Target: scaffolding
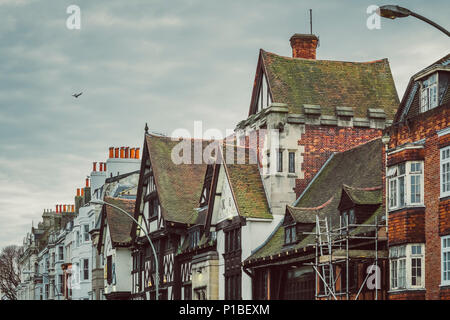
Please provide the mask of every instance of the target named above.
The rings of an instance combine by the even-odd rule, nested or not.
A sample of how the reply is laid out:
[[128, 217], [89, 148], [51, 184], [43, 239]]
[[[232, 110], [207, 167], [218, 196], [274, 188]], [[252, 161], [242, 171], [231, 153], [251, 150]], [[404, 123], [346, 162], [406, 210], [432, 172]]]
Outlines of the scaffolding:
[[[320, 219], [316, 214], [316, 228], [315, 232], [305, 234], [315, 234], [315, 244], [311, 244], [315, 249], [315, 259], [314, 263], [309, 263], [317, 274], [315, 282], [315, 295], [316, 299], [344, 299], [349, 300], [351, 295], [349, 284], [349, 274], [350, 264], [360, 261], [373, 261], [371, 268], [365, 277], [358, 290], [354, 300], [358, 299], [369, 277], [373, 272], [375, 267], [375, 290], [374, 299], [378, 300], [380, 288], [377, 286], [380, 282], [379, 267], [380, 260], [387, 259], [388, 255], [387, 250], [380, 250], [379, 241], [385, 241], [387, 237], [380, 237], [379, 232], [379, 227], [386, 227], [385, 222], [380, 223], [376, 216], [373, 224], [355, 224], [349, 223], [349, 215], [345, 216], [344, 224], [341, 218], [338, 228], [332, 228], [327, 218]], [[369, 240], [366, 244], [372, 245], [370, 250], [361, 250], [351, 249], [352, 245], [351, 240]], [[345, 281], [341, 281], [340, 290], [336, 291], [336, 284], [339, 279], [343, 277], [342, 272], [345, 271]], [[368, 231], [357, 233], [351, 231], [357, 228]], [[338, 274], [336, 274], [337, 266], [341, 266]], [[319, 290], [319, 284], [323, 284], [323, 290]], [[372, 227], [374, 229], [373, 235], [369, 232]]]

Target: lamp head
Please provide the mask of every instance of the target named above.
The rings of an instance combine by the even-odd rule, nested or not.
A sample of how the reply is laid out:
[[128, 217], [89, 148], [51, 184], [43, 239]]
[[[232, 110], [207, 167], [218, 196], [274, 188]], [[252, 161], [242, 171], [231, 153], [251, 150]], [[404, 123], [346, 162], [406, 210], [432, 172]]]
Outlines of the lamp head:
[[405, 8], [399, 6], [393, 5], [383, 5], [385, 6], [380, 6], [377, 10], [377, 14], [382, 17], [391, 19], [407, 17], [411, 14], [411, 11]]

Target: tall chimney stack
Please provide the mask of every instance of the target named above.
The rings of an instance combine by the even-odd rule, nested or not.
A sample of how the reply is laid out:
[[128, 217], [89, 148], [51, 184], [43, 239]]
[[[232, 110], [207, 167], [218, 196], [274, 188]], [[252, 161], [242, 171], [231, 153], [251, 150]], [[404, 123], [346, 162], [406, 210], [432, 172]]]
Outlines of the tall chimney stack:
[[318, 43], [318, 37], [312, 34], [295, 34], [290, 38], [290, 42], [292, 49], [292, 56], [293, 58], [316, 59], [316, 51]]

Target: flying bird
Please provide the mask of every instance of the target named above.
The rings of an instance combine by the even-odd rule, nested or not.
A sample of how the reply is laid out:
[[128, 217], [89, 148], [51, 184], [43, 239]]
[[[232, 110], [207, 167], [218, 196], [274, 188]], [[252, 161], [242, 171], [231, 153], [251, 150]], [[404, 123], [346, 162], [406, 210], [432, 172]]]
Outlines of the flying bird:
[[79, 92], [81, 93], [76, 94], [78, 93], [73, 94], [72, 96], [76, 98], [78, 98], [81, 94], [82, 96], [83, 92]]

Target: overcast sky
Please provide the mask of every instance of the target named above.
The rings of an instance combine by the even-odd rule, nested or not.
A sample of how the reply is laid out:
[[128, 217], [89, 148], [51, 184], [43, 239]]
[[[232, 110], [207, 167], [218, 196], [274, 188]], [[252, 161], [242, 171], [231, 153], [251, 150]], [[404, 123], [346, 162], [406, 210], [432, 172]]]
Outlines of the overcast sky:
[[[176, 128], [193, 129], [194, 120], [203, 120], [204, 128], [233, 129], [235, 124], [247, 116], [259, 48], [282, 55], [291, 56], [289, 38], [294, 33], [309, 33], [309, 8], [313, 8], [313, 32], [321, 38], [316, 58], [351, 61], [368, 61], [388, 57], [400, 99], [411, 75], [448, 53], [450, 46], [448, 38], [432, 27], [414, 18], [391, 21], [383, 20], [379, 31], [366, 28], [367, 7], [377, 1], [230, 1], [194, 0], [64, 1], [0, 0], [0, 247], [10, 244], [20, 244], [33, 221], [36, 226], [45, 208], [53, 208], [56, 203], [72, 203], [76, 188], [83, 186], [84, 179], [90, 172], [93, 161], [105, 161], [109, 146], [142, 146], [145, 121], [152, 130], [169, 134]], [[449, 1], [422, 1], [398, 1], [401, 5], [418, 12], [448, 28]], [[66, 27], [67, 7], [76, 3], [81, 9], [81, 30], [70, 30]], [[79, 91], [85, 92], [76, 100], [70, 95]]]

